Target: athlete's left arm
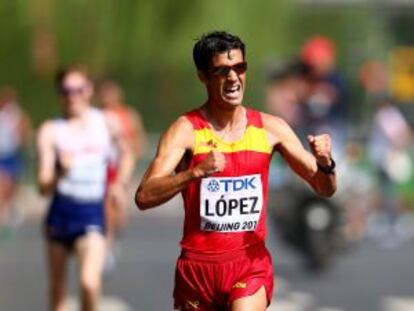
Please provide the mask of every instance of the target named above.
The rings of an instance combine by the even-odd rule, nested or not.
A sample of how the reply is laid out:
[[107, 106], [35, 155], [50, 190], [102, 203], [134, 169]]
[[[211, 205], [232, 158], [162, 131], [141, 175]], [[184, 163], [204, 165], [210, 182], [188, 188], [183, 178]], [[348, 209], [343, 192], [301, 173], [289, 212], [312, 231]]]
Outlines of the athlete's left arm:
[[115, 184], [123, 187], [124, 189], [129, 183], [130, 179], [133, 172], [135, 162], [133, 152], [131, 147], [126, 140], [126, 139], [122, 134], [121, 128], [118, 119], [110, 112], [106, 112], [105, 115], [106, 120], [111, 137], [119, 152], [118, 167], [119, 169], [115, 183]]
[[132, 145], [132, 150], [136, 160], [137, 161], [141, 159], [144, 153], [147, 146], [147, 138], [146, 133], [141, 115], [136, 111], [131, 108], [127, 111], [129, 111], [129, 117], [131, 122], [132, 132], [132, 136], [131, 138], [132, 142], [131, 147]]
[[325, 134], [317, 136], [309, 136], [308, 141], [311, 151], [310, 153], [305, 149], [299, 139], [289, 125], [283, 119], [267, 114], [263, 113], [262, 116], [263, 123], [271, 146], [282, 155], [292, 169], [294, 171], [311, 185], [315, 192], [320, 195], [330, 197], [336, 192], [336, 175], [334, 171], [327, 173], [323, 171], [330, 167], [332, 163], [331, 152], [331, 140], [329, 135]]
[[20, 138], [20, 142], [21, 146], [19, 147], [23, 147], [23, 145], [27, 144], [29, 140], [32, 128], [32, 126], [31, 121], [29, 117], [26, 113], [22, 113], [20, 121], [18, 127], [18, 133]]

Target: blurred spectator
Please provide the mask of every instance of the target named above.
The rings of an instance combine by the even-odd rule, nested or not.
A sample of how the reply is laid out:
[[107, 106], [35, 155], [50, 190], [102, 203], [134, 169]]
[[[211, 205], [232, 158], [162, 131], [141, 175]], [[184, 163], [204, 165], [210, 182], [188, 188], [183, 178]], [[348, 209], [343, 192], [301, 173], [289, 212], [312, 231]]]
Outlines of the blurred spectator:
[[364, 148], [362, 143], [356, 140], [348, 140], [345, 146], [344, 156], [338, 164], [338, 181], [341, 186], [336, 199], [340, 204], [344, 211], [344, 225], [343, 223], [344, 236], [348, 242], [356, 242], [360, 240], [365, 236], [368, 216], [372, 206], [374, 203], [375, 181], [370, 172], [367, 168], [364, 162]]
[[[98, 102], [100, 107], [114, 116], [118, 121], [121, 130], [121, 134], [129, 145], [135, 156], [135, 163], [141, 158], [145, 149], [146, 141], [146, 136], [142, 120], [138, 112], [132, 108], [125, 104], [124, 96], [121, 88], [118, 83], [113, 80], [105, 80], [100, 83], [98, 90]], [[115, 263], [115, 256], [113, 248], [113, 241], [116, 235], [119, 235], [126, 224], [127, 219], [126, 214], [126, 201], [120, 202], [114, 199], [111, 195], [111, 187], [118, 173], [118, 163], [119, 161], [117, 149], [113, 148], [111, 153], [110, 162], [108, 168], [108, 195], [105, 204], [107, 219], [108, 253], [106, 265], [106, 269], [113, 267]]]
[[406, 119], [390, 98], [384, 98], [378, 105], [377, 111], [374, 115], [373, 126], [371, 133], [369, 144], [369, 157], [376, 171], [379, 185], [377, 212], [373, 219], [372, 234], [380, 238], [384, 242], [386, 246], [393, 246], [403, 238], [403, 240], [413, 235], [411, 225], [407, 226], [407, 222], [396, 190], [396, 184], [405, 182], [411, 177], [412, 171], [411, 159], [409, 154], [409, 150], [412, 140], [412, 132]]
[[0, 235], [8, 230], [8, 225], [10, 225], [10, 218], [13, 211], [12, 206], [18, 188], [19, 178], [22, 172], [23, 165], [22, 150], [24, 144], [28, 136], [30, 127], [30, 122], [27, 116], [22, 110], [18, 104], [16, 91], [10, 86], [0, 87]]
[[[304, 63], [299, 59], [291, 59], [293, 60], [271, 69], [267, 75], [267, 86], [265, 100], [266, 111], [271, 114], [276, 115], [284, 119], [294, 130], [302, 141], [307, 138], [304, 126], [304, 117], [303, 104], [309, 95], [311, 85], [309, 80], [311, 72], [311, 67]], [[285, 186], [293, 178], [295, 178], [287, 167], [278, 161], [271, 161], [272, 171], [277, 171], [277, 174], [270, 174], [269, 179], [269, 187], [274, 190]]]
[[412, 166], [409, 151], [412, 141], [412, 132], [408, 122], [389, 96], [389, 74], [385, 64], [375, 60], [368, 60], [361, 67], [359, 73], [359, 80], [365, 91], [365, 112], [362, 120], [367, 128], [368, 136], [368, 155], [375, 172], [378, 188], [376, 195], [377, 198], [373, 205], [374, 208], [372, 212], [368, 234], [379, 239], [384, 246], [389, 247], [397, 246], [400, 241], [408, 238], [413, 234], [410, 222], [403, 209], [397, 188], [398, 184], [406, 182], [412, 176]]
[[281, 117], [292, 127], [297, 131], [300, 131], [303, 123], [303, 112], [302, 105], [309, 93], [310, 89], [309, 78], [311, 71], [311, 67], [299, 60], [294, 60], [281, 68], [271, 73], [268, 78], [269, 81], [267, 90], [265, 103], [268, 112]]
[[378, 107], [378, 102], [381, 102], [384, 98], [388, 96], [389, 90], [389, 75], [386, 67], [382, 62], [371, 59], [363, 63], [360, 68], [358, 74], [358, 79], [364, 90], [364, 94], [363, 105], [360, 105], [359, 110], [359, 121], [357, 125], [359, 132], [369, 136], [369, 133], [373, 127], [374, 115]]
[[332, 137], [332, 141], [335, 142], [334, 149], [334, 157], [341, 155], [345, 138], [345, 129], [346, 91], [345, 82], [343, 78], [336, 68], [336, 48], [333, 42], [329, 39], [325, 37], [317, 35], [307, 40], [301, 48], [301, 60], [312, 68], [312, 80], [311, 93], [304, 106], [305, 115], [304, 125], [307, 128], [305, 132], [317, 134], [324, 132], [330, 133]]
[[[335, 68], [335, 47], [329, 39], [318, 36], [307, 41], [302, 48], [300, 59], [291, 62], [270, 75], [270, 83], [267, 90], [266, 103], [269, 112], [284, 117], [288, 122], [300, 135], [303, 140], [306, 133], [320, 133], [327, 132], [335, 136], [334, 140], [340, 139], [335, 146], [335, 158], [342, 157], [338, 163], [338, 179], [341, 185], [334, 199], [343, 209], [344, 213], [343, 234], [348, 241], [358, 241], [365, 232], [367, 215], [371, 201], [368, 193], [372, 193], [373, 183], [367, 171], [362, 168], [362, 147], [357, 140], [347, 143], [345, 139], [345, 89], [343, 79]], [[286, 172], [281, 167], [273, 168], [273, 170], [277, 169], [279, 173], [270, 175], [270, 184], [272, 188], [286, 187], [290, 180]], [[273, 167], [279, 164], [272, 162]]]

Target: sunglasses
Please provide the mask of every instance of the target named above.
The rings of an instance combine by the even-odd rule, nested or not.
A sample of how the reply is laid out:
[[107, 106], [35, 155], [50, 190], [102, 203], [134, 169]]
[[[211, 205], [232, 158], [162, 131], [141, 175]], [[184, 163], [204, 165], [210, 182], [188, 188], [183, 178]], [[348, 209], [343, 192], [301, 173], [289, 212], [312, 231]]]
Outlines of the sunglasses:
[[231, 66], [221, 66], [213, 67], [210, 72], [214, 75], [226, 77], [232, 70], [236, 72], [239, 76], [240, 75], [246, 72], [247, 68], [247, 62], [241, 62]]
[[66, 87], [62, 86], [59, 90], [59, 93], [64, 96], [79, 95], [83, 95], [85, 92], [86, 88], [85, 86], [73, 87]]

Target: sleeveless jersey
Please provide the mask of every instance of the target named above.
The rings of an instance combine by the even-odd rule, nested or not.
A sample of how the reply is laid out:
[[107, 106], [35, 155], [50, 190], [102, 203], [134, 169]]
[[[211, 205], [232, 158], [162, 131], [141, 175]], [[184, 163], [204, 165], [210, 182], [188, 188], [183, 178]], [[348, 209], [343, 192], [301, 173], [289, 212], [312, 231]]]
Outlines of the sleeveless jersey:
[[129, 140], [133, 139], [134, 135], [134, 130], [130, 115], [130, 113], [129, 109], [125, 106], [119, 106], [115, 108], [110, 110], [111, 111], [115, 114], [119, 121], [120, 127], [121, 127], [122, 135], [128, 140]]
[[185, 115], [193, 125], [195, 140], [194, 150], [189, 163], [189, 167], [194, 167], [204, 160], [208, 153], [213, 149], [221, 152], [225, 156], [226, 162], [224, 170], [211, 176], [192, 182], [182, 193], [184, 201], [185, 214], [183, 238], [180, 246], [185, 250], [192, 250], [207, 253], [218, 253], [242, 249], [265, 240], [266, 232], [266, 212], [268, 184], [268, 175], [272, 149], [264, 130], [260, 112], [246, 108], [247, 124], [245, 132], [240, 140], [233, 142], [227, 142], [223, 140], [214, 133], [209, 124], [199, 110], [195, 110]]
[[77, 131], [70, 128], [67, 121], [63, 119], [54, 120], [55, 136], [55, 148], [57, 154], [65, 153], [69, 153], [72, 159], [72, 163], [71, 167], [65, 176], [59, 179], [57, 186], [57, 193], [68, 196], [75, 200], [88, 202], [99, 201], [103, 199], [106, 191], [106, 174], [111, 142], [110, 135], [105, 118], [102, 112], [95, 108], [89, 108], [88, 114], [86, 123], [82, 129]]
[[23, 117], [22, 112], [18, 106], [12, 102], [10, 102], [0, 109], [0, 158], [4, 158], [6, 157], [13, 156], [17, 153], [21, 143], [20, 139], [19, 130], [19, 125]]
[[[117, 120], [120, 127], [121, 134], [125, 140], [129, 143], [134, 137], [134, 132], [133, 126], [128, 108], [124, 106], [117, 106], [119, 107], [108, 109], [114, 115]], [[108, 172], [108, 177], [111, 182], [115, 178], [117, 171], [117, 163], [119, 159], [119, 151], [117, 147], [112, 145], [110, 153], [110, 164], [111, 170], [114, 170], [114, 172]]]

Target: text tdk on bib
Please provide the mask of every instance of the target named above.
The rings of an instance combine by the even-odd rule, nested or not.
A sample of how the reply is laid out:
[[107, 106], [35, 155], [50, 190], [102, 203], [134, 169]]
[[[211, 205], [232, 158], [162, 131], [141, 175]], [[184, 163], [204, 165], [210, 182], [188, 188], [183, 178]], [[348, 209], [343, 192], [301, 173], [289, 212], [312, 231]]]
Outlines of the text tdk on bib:
[[234, 177], [215, 177], [203, 178], [201, 182], [200, 197], [200, 206], [201, 230], [206, 231], [233, 232], [254, 231], [258, 224], [263, 204], [263, 199], [262, 184], [260, 174], [249, 175]]

